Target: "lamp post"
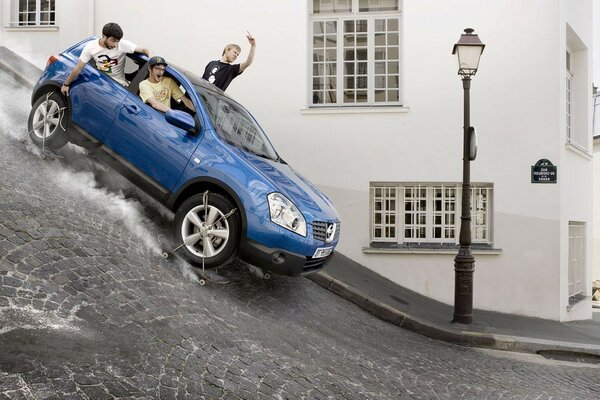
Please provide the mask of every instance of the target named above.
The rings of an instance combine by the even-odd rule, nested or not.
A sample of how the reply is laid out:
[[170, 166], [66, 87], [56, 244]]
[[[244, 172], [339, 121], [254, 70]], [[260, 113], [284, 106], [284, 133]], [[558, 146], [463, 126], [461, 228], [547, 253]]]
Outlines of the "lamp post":
[[469, 95], [471, 80], [471, 76], [475, 75], [477, 71], [480, 57], [485, 47], [471, 28], [467, 28], [453, 48], [452, 54], [457, 54], [459, 66], [458, 74], [462, 77], [464, 94], [463, 165], [462, 202], [461, 223], [459, 241], [460, 247], [455, 260], [455, 298], [453, 322], [467, 324], [472, 323], [473, 297], [473, 286], [474, 258], [471, 251], [471, 222], [470, 161], [475, 158], [471, 154], [471, 139], [473, 130], [470, 126], [470, 99]]

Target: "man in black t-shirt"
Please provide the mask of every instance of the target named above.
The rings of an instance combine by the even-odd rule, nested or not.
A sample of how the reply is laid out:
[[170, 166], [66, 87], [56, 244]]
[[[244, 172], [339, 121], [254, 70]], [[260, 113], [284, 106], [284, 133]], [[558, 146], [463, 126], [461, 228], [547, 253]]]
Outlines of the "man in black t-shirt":
[[208, 62], [203, 75], [203, 78], [223, 90], [224, 92], [233, 79], [239, 75], [252, 64], [254, 58], [256, 43], [256, 39], [248, 32], [246, 36], [251, 46], [250, 51], [246, 60], [240, 64], [231, 64], [237, 59], [242, 49], [236, 44], [228, 44], [223, 51], [221, 60]]

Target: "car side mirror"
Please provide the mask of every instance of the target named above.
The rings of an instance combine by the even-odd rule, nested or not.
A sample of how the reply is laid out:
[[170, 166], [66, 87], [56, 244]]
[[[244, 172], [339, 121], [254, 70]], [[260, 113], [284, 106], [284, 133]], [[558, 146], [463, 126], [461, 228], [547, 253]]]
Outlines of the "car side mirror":
[[165, 113], [165, 118], [168, 123], [190, 132], [195, 132], [195, 122], [193, 117], [189, 114], [183, 111], [175, 110], [170, 110]]

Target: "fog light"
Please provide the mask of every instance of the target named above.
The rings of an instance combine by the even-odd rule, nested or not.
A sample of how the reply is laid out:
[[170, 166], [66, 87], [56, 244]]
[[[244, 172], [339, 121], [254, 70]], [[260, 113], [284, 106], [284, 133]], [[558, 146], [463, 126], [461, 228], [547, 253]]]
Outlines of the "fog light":
[[277, 252], [273, 254], [272, 259], [274, 263], [279, 264], [280, 264], [284, 262], [286, 257], [285, 256], [283, 253]]

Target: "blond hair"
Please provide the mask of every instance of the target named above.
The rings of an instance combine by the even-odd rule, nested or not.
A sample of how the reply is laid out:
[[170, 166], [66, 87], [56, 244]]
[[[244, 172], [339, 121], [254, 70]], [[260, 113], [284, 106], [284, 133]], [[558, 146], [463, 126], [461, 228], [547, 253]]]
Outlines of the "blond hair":
[[233, 48], [237, 50], [239, 54], [241, 51], [241, 49], [239, 45], [232, 43], [233, 44], [228, 44], [224, 49], [222, 55], [223, 56], [229, 49]]

